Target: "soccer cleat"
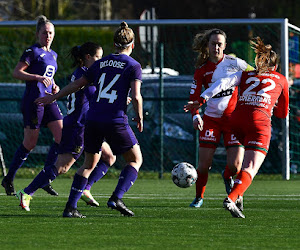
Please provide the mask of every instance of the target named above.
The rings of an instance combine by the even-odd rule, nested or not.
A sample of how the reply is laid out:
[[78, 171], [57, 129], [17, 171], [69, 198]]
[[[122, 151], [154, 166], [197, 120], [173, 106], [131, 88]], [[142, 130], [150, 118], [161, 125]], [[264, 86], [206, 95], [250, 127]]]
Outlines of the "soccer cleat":
[[51, 185], [50, 183], [48, 184], [42, 188], [44, 190], [51, 195], [56, 196], [58, 196], [58, 192], [54, 190], [54, 189]]
[[16, 192], [15, 191], [13, 182], [6, 179], [6, 177], [4, 177], [1, 184], [5, 189], [6, 193], [8, 196], [15, 195], [16, 195]]
[[243, 196], [238, 196], [238, 197], [235, 204], [236, 204], [236, 205], [241, 212], [242, 212], [244, 207], [243, 206]]
[[117, 197], [113, 195], [112, 195], [109, 200], [108, 199], [107, 205], [109, 208], [114, 209], [120, 212], [123, 216], [127, 216], [130, 217], [134, 216], [134, 213], [126, 207], [126, 206], [122, 200]]
[[228, 178], [230, 179], [225, 179], [224, 176], [224, 169], [222, 172], [222, 177], [225, 185], [226, 193], [229, 194], [230, 194], [231, 190], [232, 189], [234, 185], [234, 181], [232, 177]]
[[90, 190], [87, 190], [85, 189], [82, 194], [81, 199], [85, 201], [87, 205], [98, 207], [99, 207], [99, 204], [94, 198], [90, 192]]
[[227, 197], [227, 199], [226, 197], [223, 203], [223, 207], [230, 212], [233, 217], [240, 218], [245, 218], [245, 216], [243, 214], [236, 205], [231, 199]]
[[72, 208], [67, 206], [66, 207], [63, 212], [63, 217], [70, 218], [86, 218], [86, 216], [82, 215], [76, 208]]
[[203, 199], [201, 197], [197, 198], [197, 196], [189, 206], [191, 207], [200, 208], [201, 207], [203, 203]]
[[20, 200], [20, 204], [19, 206], [23, 207], [21, 208], [27, 211], [30, 211], [29, 204], [30, 206], [30, 201], [32, 198], [31, 196], [25, 193], [23, 189], [19, 191], [18, 191], [16, 195], [19, 200]]

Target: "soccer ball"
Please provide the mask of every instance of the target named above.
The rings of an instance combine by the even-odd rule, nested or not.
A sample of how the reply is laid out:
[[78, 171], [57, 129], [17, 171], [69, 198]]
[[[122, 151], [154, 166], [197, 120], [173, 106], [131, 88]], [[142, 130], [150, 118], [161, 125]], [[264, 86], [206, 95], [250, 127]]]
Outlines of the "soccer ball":
[[172, 179], [173, 181], [178, 187], [185, 188], [192, 186], [196, 181], [198, 176], [197, 173], [196, 169], [190, 164], [186, 162], [181, 162], [174, 166], [174, 167], [171, 173], [172, 173]]

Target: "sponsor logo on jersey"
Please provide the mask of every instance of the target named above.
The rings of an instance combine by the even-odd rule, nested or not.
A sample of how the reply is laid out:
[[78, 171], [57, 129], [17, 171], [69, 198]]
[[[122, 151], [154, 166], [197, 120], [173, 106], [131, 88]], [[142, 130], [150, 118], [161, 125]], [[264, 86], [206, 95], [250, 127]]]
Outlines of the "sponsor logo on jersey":
[[204, 140], [208, 141], [206, 140], [212, 141], [216, 141], [216, 138], [215, 138], [213, 129], [209, 129], [205, 131], [205, 136], [200, 136], [200, 140]]
[[50, 78], [54, 78], [53, 77], [55, 73], [55, 67], [52, 65], [47, 65], [44, 75], [45, 76]]
[[47, 54], [43, 53], [39, 56], [42, 58]]
[[233, 94], [234, 90], [232, 89], [227, 89], [229, 90], [225, 90], [214, 96], [211, 98], [219, 98], [227, 96], [231, 96]]
[[264, 145], [260, 142], [254, 141], [248, 141], [248, 144], [260, 145]]

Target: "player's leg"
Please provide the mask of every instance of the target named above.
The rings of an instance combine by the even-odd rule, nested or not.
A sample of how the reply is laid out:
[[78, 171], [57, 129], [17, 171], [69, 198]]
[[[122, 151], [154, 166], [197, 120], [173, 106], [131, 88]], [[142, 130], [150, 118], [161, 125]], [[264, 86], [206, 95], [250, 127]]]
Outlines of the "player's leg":
[[138, 175], [138, 172], [142, 164], [142, 155], [139, 144], [135, 144], [132, 148], [123, 154], [123, 156], [126, 162], [126, 165], [120, 174], [119, 180], [117, 185], [112, 195], [107, 203], [108, 207], [118, 210], [122, 215], [127, 216], [134, 216], [133, 212], [127, 208], [122, 199], [125, 193], [129, 190], [136, 180]]
[[90, 175], [88, 179], [88, 183], [85, 188], [81, 197], [87, 204], [88, 205], [95, 206], [99, 206], [99, 203], [95, 200], [90, 191], [93, 184], [101, 179], [107, 172], [110, 166], [112, 166], [116, 160], [116, 156], [113, 153], [109, 145], [105, 142], [103, 142], [101, 149], [102, 152], [100, 160]]
[[226, 193], [229, 194], [234, 185], [233, 176], [234, 176], [240, 172], [244, 156], [244, 147], [240, 146], [234, 146], [227, 148], [227, 164], [224, 171], [222, 172], [222, 176], [224, 181]]
[[20, 202], [20, 206], [27, 211], [30, 211], [29, 207], [31, 198], [32, 199], [33, 194], [40, 188], [44, 188], [42, 187], [49, 185], [49, 182], [51, 182], [55, 180], [58, 175], [66, 173], [76, 161], [73, 156], [72, 154], [59, 154], [55, 165], [49, 165], [44, 167], [43, 169], [34, 179], [27, 187], [17, 192], [17, 197], [19, 198]]
[[80, 167], [74, 177], [72, 185], [67, 204], [63, 213], [63, 217], [80, 217], [80, 218], [84, 217], [77, 209], [77, 204], [88, 181], [88, 177], [95, 167], [100, 158], [101, 153], [100, 151], [100, 154], [96, 153], [91, 153], [85, 152], [85, 157], [83, 165]]
[[[51, 145], [45, 162], [45, 166], [47, 166], [54, 165], [57, 159], [58, 155], [58, 150], [59, 144], [61, 140], [62, 134], [63, 123], [61, 114], [58, 109], [56, 105], [51, 105], [51, 108], [47, 108], [45, 111], [45, 114], [47, 118], [53, 120], [53, 121], [48, 122], [47, 125], [53, 136], [54, 140], [53, 144]], [[58, 194], [53, 188], [50, 183], [49, 184], [44, 186], [43, 189], [51, 195], [53, 195], [57, 196]]]
[[195, 198], [190, 205], [190, 207], [194, 207], [198, 208], [202, 206], [203, 202], [204, 195], [208, 178], [208, 173], [210, 168], [212, 164], [213, 155], [214, 155], [216, 149], [214, 148], [199, 147], [199, 162], [197, 170], [198, 176], [196, 183], [196, 196]]
[[18, 148], [16, 152], [10, 165], [9, 170], [7, 174], [2, 181], [2, 185], [5, 189], [7, 195], [15, 195], [15, 192], [13, 183], [16, 173], [21, 166], [23, 165], [27, 158], [30, 152], [36, 145], [38, 138], [40, 129], [31, 129], [28, 127], [24, 129], [24, 137], [23, 142]]

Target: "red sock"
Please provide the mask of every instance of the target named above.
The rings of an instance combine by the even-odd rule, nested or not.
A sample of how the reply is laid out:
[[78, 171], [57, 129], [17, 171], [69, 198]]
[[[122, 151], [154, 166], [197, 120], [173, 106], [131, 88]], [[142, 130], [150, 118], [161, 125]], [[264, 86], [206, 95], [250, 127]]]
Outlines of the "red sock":
[[197, 169], [198, 177], [196, 183], [196, 197], [199, 197], [204, 198], [204, 193], [205, 191], [208, 178], [208, 173], [199, 173], [199, 172]]
[[252, 179], [251, 175], [247, 172], [245, 171], [241, 171], [237, 177], [235, 181], [234, 187], [233, 187], [231, 192], [228, 196], [234, 203], [238, 197], [239, 196], [243, 196], [244, 193], [252, 183]]
[[233, 174], [229, 168], [227, 164], [225, 167], [224, 174], [223, 174], [225, 179], [230, 179], [231, 176], [233, 176]]

